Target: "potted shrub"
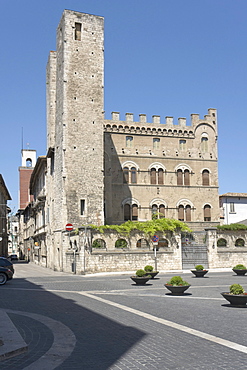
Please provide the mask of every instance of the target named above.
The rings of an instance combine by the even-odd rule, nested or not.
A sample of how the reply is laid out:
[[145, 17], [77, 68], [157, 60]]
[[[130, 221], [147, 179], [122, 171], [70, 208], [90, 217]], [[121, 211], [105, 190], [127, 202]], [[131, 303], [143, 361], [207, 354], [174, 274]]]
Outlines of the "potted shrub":
[[190, 286], [191, 285], [187, 282], [183, 280], [181, 276], [175, 276], [171, 278], [165, 285], [166, 288], [171, 291], [171, 293], [175, 295], [179, 295], [183, 294], [185, 290], [187, 290]]
[[242, 276], [246, 274], [247, 270], [246, 266], [244, 266], [243, 264], [239, 264], [232, 268], [232, 270], [238, 275], [242, 275]]
[[195, 271], [194, 269], [190, 271], [197, 277], [204, 277], [204, 275], [209, 271], [203, 268], [205, 267], [202, 265], [196, 265], [195, 267]]
[[231, 305], [242, 307], [246, 307], [247, 299], [247, 293], [245, 292], [243, 287], [239, 284], [232, 284], [230, 287], [230, 291], [221, 293], [221, 294], [226, 300], [230, 302]]
[[146, 271], [142, 269], [140, 269], [136, 271], [136, 275], [135, 276], [131, 276], [131, 279], [138, 285], [142, 285], [146, 284], [146, 282], [152, 277], [149, 275], [147, 275]]
[[150, 275], [153, 280], [154, 278], [159, 272], [160, 271], [155, 271], [153, 270], [153, 266], [149, 265], [146, 265], [144, 268], [145, 272], [146, 270], [146, 275]]

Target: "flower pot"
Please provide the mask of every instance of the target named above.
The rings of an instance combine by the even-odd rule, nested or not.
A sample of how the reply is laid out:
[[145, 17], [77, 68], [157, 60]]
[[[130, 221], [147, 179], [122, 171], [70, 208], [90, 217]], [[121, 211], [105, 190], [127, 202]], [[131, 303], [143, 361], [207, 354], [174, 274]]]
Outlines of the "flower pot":
[[197, 277], [204, 277], [204, 275], [209, 271], [207, 270], [191, 270], [192, 273]]
[[240, 294], [238, 295], [232, 294], [228, 292], [224, 292], [220, 294], [226, 299], [226, 300], [230, 302], [231, 305], [241, 307], [246, 307], [247, 299], [247, 293]]
[[165, 287], [169, 290], [170, 290], [173, 295], [181, 295], [191, 286], [189, 285], [177, 286], [166, 284], [165, 283]]
[[158, 271], [151, 271], [153, 272], [148, 272], [146, 273], [147, 277], [149, 274], [151, 277], [151, 279], [155, 279], [153, 278], [160, 272]]
[[241, 275], [242, 276], [246, 274], [247, 273], [247, 269], [233, 269], [235, 268], [231, 269], [238, 275]]
[[135, 276], [131, 276], [131, 278], [136, 284], [137, 285], [145, 285], [146, 283], [150, 278], [145, 276], [141, 277]]

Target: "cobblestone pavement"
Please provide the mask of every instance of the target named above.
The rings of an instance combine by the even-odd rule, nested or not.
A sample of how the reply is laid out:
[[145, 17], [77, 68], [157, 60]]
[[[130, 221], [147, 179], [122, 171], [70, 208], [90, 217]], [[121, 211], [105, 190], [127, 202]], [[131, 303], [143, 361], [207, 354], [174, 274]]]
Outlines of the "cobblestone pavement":
[[[0, 362], [0, 369], [20, 370], [24, 369], [47, 370], [53, 369], [70, 370], [77, 369], [98, 370], [152, 369], [220, 369], [229, 370], [241, 368], [247, 370], [247, 335], [246, 330], [247, 308], [231, 307], [220, 293], [228, 290], [232, 283], [240, 283], [247, 291], [247, 276], [237, 276], [229, 269], [225, 271], [211, 271], [203, 278], [196, 278], [189, 271], [176, 273], [160, 272], [157, 278], [150, 280], [146, 286], [136, 286], [130, 278], [130, 274], [119, 274], [76, 276], [52, 271], [33, 264], [16, 263], [15, 268], [16, 272], [13, 280], [0, 287], [1, 295], [0, 308], [7, 313], [28, 346], [29, 351]], [[172, 296], [164, 286], [172, 275], [181, 275], [192, 285], [183, 296]]]

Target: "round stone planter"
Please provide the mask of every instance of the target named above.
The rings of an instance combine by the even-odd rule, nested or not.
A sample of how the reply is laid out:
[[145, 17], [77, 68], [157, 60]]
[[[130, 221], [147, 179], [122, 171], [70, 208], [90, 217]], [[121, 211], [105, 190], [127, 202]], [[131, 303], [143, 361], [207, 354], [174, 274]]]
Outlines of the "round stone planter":
[[145, 285], [147, 281], [151, 280], [150, 279], [150, 278], [145, 276], [143, 277], [131, 276], [131, 278], [136, 284], [137, 285]]
[[204, 275], [209, 271], [207, 270], [191, 270], [192, 273], [197, 277], [204, 277]]
[[152, 272], [148, 272], [146, 273], [147, 277], [149, 274], [151, 277], [151, 279], [155, 279], [153, 278], [160, 272], [158, 271], [154, 271]]
[[246, 294], [242, 294], [236, 295], [226, 292], [224, 292], [220, 294], [228, 301], [229, 301], [232, 306], [245, 307], [247, 307], [246, 305], [247, 301], [247, 292]]
[[169, 290], [170, 290], [173, 295], [181, 295], [191, 286], [189, 285], [179, 286], [175, 286], [167, 284], [165, 284], [165, 287]]
[[231, 269], [238, 275], [241, 275], [242, 276], [246, 274], [247, 273], [247, 269], [233, 269], [235, 268]]

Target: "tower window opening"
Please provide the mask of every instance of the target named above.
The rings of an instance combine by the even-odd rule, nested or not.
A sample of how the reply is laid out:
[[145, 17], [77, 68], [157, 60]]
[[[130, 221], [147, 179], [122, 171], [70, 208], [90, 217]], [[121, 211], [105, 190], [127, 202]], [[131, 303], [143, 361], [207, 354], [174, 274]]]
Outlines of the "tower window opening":
[[82, 27], [81, 23], [75, 23], [75, 40], [80, 41], [81, 41], [81, 25]]

